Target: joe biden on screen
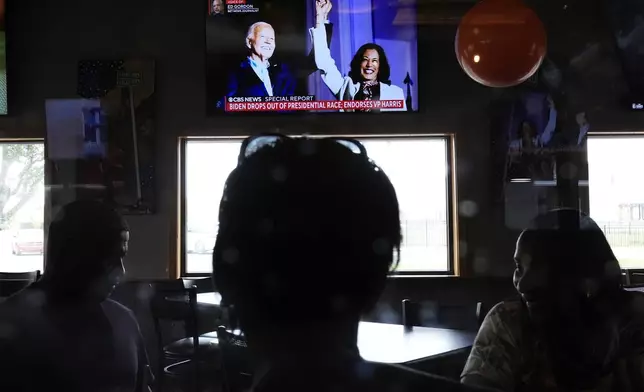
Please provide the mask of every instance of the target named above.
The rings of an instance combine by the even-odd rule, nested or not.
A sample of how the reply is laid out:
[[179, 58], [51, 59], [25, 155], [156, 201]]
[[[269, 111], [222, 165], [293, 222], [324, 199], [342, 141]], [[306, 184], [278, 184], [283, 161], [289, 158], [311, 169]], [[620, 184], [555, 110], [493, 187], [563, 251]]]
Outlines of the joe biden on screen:
[[[275, 62], [271, 61], [277, 46], [274, 28], [268, 23], [260, 21], [253, 24], [248, 29], [245, 42], [248, 53], [247, 57], [240, 64], [228, 77], [226, 97], [250, 97], [289, 96], [296, 95], [297, 87], [297, 76], [305, 76], [317, 70], [312, 54], [304, 55], [296, 63]], [[326, 24], [327, 35], [330, 42], [332, 30], [332, 24]]]

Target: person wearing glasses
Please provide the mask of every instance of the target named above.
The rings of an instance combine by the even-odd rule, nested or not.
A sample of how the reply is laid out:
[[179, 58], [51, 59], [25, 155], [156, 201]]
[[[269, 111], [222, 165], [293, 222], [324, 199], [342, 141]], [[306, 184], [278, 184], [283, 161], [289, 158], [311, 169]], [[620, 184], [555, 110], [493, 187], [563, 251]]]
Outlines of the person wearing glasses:
[[328, 16], [333, 6], [331, 0], [316, 0], [316, 26], [310, 30], [313, 41], [313, 51], [317, 68], [321, 71], [321, 77], [324, 82], [338, 100], [374, 101], [381, 100], [396, 100], [401, 101], [402, 106], [398, 108], [373, 109], [369, 108], [357, 110], [366, 112], [387, 111], [407, 111], [404, 92], [402, 88], [391, 83], [390, 76], [390, 64], [383, 48], [375, 43], [368, 43], [361, 46], [355, 54], [350, 64], [349, 76], [343, 76], [332, 57], [328, 42], [325, 26], [328, 20]]
[[538, 216], [520, 236], [516, 244], [514, 283], [520, 299], [497, 304], [486, 317], [479, 331], [461, 377], [462, 382], [468, 385], [483, 386], [506, 392], [553, 392], [557, 391], [632, 392], [644, 390], [644, 299], [642, 293], [623, 290], [621, 283], [621, 269], [602, 231], [592, 219], [578, 211], [570, 209], [560, 209]]
[[245, 335], [254, 369], [252, 392], [284, 391], [461, 391], [470, 389], [457, 383], [400, 367], [366, 362], [360, 356], [357, 345], [358, 325], [361, 317], [374, 306], [386, 283], [388, 274], [397, 265], [401, 242], [400, 213], [395, 190], [387, 176], [367, 155], [363, 146], [357, 141], [346, 139], [291, 138], [277, 135], [266, 135], [246, 139], [242, 145], [238, 164], [227, 180], [220, 206], [219, 231], [213, 255], [213, 274], [224, 304], [233, 308], [241, 328]]
[[128, 250], [129, 232], [126, 222], [116, 211], [101, 203], [87, 200], [74, 202], [63, 207], [50, 224], [47, 245], [47, 261], [42, 278], [0, 304], [0, 390], [20, 392], [60, 391], [81, 392], [149, 392], [152, 379], [147, 355], [138, 323], [131, 310], [108, 298], [124, 274], [123, 260]]

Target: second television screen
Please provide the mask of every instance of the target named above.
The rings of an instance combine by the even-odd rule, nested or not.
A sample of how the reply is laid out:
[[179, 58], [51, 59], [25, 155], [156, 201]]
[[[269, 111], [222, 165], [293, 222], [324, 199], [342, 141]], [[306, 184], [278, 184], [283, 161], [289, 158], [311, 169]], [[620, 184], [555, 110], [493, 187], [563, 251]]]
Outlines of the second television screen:
[[369, 112], [414, 111], [418, 108], [417, 83], [418, 67], [416, 9], [415, 0], [400, 2], [388, 0], [207, 0], [206, 14], [207, 68], [207, 110], [209, 114], [240, 112]]

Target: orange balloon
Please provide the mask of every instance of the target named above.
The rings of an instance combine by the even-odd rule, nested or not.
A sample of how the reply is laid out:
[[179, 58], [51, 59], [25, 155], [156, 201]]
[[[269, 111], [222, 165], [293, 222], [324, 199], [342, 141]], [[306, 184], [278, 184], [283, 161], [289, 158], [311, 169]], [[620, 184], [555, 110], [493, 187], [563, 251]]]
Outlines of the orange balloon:
[[519, 0], [484, 0], [472, 8], [461, 20], [456, 36], [455, 43], [456, 56], [463, 70], [475, 81], [488, 87], [509, 87], [523, 83], [537, 71], [546, 54], [547, 40], [544, 26], [536, 14]]

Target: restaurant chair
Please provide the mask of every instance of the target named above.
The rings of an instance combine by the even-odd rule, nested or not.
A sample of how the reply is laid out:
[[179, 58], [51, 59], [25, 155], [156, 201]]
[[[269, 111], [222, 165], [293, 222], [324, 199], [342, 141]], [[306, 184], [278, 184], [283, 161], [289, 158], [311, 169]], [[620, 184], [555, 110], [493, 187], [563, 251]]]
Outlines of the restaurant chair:
[[205, 278], [198, 278], [192, 279], [186, 278], [182, 278], [185, 288], [196, 287], [198, 293], [215, 292], [215, 286], [212, 277], [207, 277]]
[[[211, 385], [217, 380], [202, 378], [205, 374], [216, 377], [220, 369], [219, 363], [220, 357], [218, 340], [215, 331], [200, 335], [196, 299], [197, 287], [185, 288], [183, 280], [179, 279], [156, 285], [150, 301], [150, 308], [157, 338], [158, 356], [156, 383], [159, 391], [165, 387], [168, 378], [184, 383], [190, 383], [195, 391], [199, 390], [201, 385]], [[181, 333], [181, 338], [175, 340], [176, 336], [168, 336], [177, 330], [177, 324], [183, 327]]]
[[20, 291], [32, 283], [40, 279], [40, 270], [14, 273], [6, 272], [0, 272], [0, 298], [6, 298]]
[[622, 272], [623, 283], [625, 287], [627, 287], [644, 283], [644, 270], [640, 269], [627, 269]]
[[220, 326], [217, 330], [217, 335], [219, 339], [221, 358], [221, 364], [223, 372], [222, 377], [222, 390], [225, 392], [242, 392], [247, 390], [251, 387], [252, 381], [252, 373], [246, 341], [242, 333], [238, 331], [231, 332], [225, 326]]

